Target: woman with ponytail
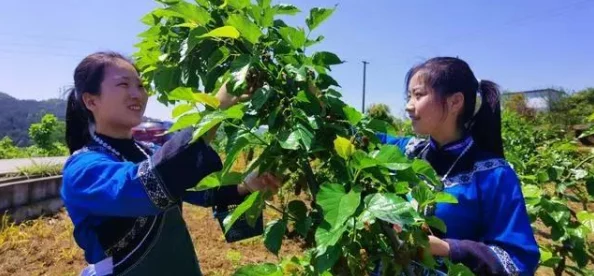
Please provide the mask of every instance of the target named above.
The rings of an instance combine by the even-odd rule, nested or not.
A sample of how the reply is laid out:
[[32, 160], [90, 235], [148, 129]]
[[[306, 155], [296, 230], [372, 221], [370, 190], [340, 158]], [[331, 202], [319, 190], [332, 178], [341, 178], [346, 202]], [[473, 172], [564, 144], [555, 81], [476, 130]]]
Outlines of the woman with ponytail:
[[410, 158], [420, 158], [429, 162], [440, 177], [445, 191], [455, 196], [459, 200], [457, 204], [438, 203], [435, 210], [427, 211], [444, 221], [447, 230], [444, 234], [433, 228], [428, 250], [436, 257], [448, 257], [452, 262], [466, 264], [476, 275], [533, 275], [539, 260], [539, 250], [532, 231], [518, 177], [510, 165], [505, 161], [502, 142], [499, 94], [498, 86], [489, 80], [478, 80], [466, 62], [458, 58], [446, 57], [436, 57], [410, 69], [406, 77], [408, 101], [406, 108], [415, 133], [429, 138], [393, 137], [383, 134], [378, 135], [382, 143], [397, 145]]
[[[66, 140], [71, 154], [63, 169], [62, 199], [74, 225], [74, 237], [77, 243], [84, 251], [86, 261], [90, 264], [83, 270], [82, 275], [202, 275], [192, 241], [181, 214], [181, 205], [183, 201], [202, 206], [225, 206], [239, 203], [251, 191], [268, 189], [275, 193], [280, 182], [270, 174], [250, 175], [242, 184], [198, 192], [186, 191], [208, 175], [223, 168], [218, 154], [208, 145], [208, 136], [191, 144], [193, 129], [189, 128], [176, 133], [169, 141], [156, 150], [133, 140], [131, 129], [141, 123], [148, 97], [136, 70], [131, 62], [119, 54], [110, 52], [98, 52], [90, 55], [83, 59], [74, 71], [74, 87], [69, 91], [66, 116]], [[221, 108], [227, 108], [235, 104], [239, 99], [227, 93], [224, 87], [217, 93]]]

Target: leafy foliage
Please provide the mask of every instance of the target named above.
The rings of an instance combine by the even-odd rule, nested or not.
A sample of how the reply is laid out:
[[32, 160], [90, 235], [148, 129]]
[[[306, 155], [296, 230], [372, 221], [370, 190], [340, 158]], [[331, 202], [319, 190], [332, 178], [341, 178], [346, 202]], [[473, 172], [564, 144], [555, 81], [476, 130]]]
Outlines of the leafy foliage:
[[[242, 173], [270, 171], [280, 175], [289, 175], [300, 181], [288, 181], [286, 185], [295, 185], [294, 189], [306, 191], [312, 200], [309, 208], [305, 201], [297, 200], [281, 208], [282, 218], [268, 224], [265, 233], [265, 246], [277, 254], [287, 227], [292, 227], [312, 243], [310, 254], [298, 263], [306, 268], [299, 273], [314, 275], [346, 270], [353, 274], [369, 272], [378, 260], [384, 260], [390, 272], [397, 272], [413, 260], [419, 260], [431, 268], [435, 262], [430, 258], [418, 258], [418, 251], [427, 246], [426, 224], [441, 225], [435, 217], [427, 218], [403, 198], [410, 191], [422, 208], [440, 201], [456, 202], [449, 197], [435, 192], [429, 187], [441, 188], [431, 167], [422, 161], [409, 161], [396, 147], [379, 145], [374, 135], [378, 131], [396, 134], [391, 123], [365, 116], [343, 102], [338, 84], [330, 75], [332, 66], [344, 62], [336, 54], [324, 51], [308, 53], [307, 48], [324, 38], [310, 39], [311, 32], [329, 18], [335, 8], [313, 8], [305, 21], [307, 28], [288, 26], [279, 16], [297, 13], [298, 8], [288, 5], [273, 5], [268, 1], [230, 1], [202, 0], [192, 4], [180, 1], [157, 1], [164, 5], [148, 13], [142, 20], [147, 26], [135, 55], [138, 68], [161, 102], [175, 105], [176, 128], [195, 127], [194, 138], [198, 139], [215, 126], [221, 124], [227, 155], [223, 170], [214, 178], [221, 179], [232, 173], [230, 169], [237, 154], [255, 148], [263, 150]], [[254, 193], [235, 209], [224, 222], [226, 229], [241, 216], [254, 219], [265, 205], [266, 194]], [[249, 87], [259, 87], [250, 101], [226, 110], [220, 110], [211, 93], [224, 85], [233, 95], [241, 95]], [[276, 275], [285, 270], [282, 265], [265, 264], [240, 268], [236, 275]], [[216, 187], [223, 182], [209, 179], [208, 188]], [[391, 229], [390, 224], [399, 224], [403, 230], [398, 232]], [[360, 141], [363, 136], [370, 137], [368, 143]], [[265, 133], [258, 132], [263, 127], [268, 128]]]

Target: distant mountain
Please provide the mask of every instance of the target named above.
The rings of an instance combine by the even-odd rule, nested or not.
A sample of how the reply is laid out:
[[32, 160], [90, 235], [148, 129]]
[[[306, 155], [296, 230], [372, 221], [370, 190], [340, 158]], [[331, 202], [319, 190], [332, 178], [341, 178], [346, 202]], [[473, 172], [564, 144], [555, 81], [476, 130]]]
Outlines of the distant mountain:
[[[60, 120], [65, 121], [66, 101], [61, 99], [52, 99], [40, 101], [32, 100], [20, 100], [0, 91], [0, 139], [6, 136], [10, 137], [17, 146], [27, 146], [31, 144], [29, 140], [28, 130], [31, 124], [39, 122], [43, 116], [48, 113], [52, 113]], [[161, 121], [148, 117], [143, 117], [143, 121]]]
[[19, 100], [5, 93], [0, 92], [0, 139], [8, 135], [17, 146], [26, 146], [30, 145], [28, 133], [29, 126], [33, 123], [39, 122], [43, 116], [48, 113], [52, 113], [61, 120], [64, 120], [66, 105], [66, 101], [59, 99], [51, 99], [42, 101], [30, 100]]

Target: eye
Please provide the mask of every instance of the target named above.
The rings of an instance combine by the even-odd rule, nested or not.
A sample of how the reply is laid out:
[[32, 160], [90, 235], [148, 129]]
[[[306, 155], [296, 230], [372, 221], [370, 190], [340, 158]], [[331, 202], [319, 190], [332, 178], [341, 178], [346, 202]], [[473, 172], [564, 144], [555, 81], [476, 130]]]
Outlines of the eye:
[[129, 86], [128, 83], [124, 82], [120, 83], [117, 84], [118, 87], [122, 87], [127, 88]]

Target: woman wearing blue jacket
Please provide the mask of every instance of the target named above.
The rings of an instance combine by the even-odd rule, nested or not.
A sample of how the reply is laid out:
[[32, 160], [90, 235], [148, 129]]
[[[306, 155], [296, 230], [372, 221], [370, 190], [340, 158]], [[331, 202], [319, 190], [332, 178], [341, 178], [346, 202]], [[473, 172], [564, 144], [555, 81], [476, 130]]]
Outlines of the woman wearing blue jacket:
[[501, 133], [501, 118], [498, 86], [490, 81], [477, 79], [467, 63], [460, 59], [448, 57], [436, 57], [412, 68], [406, 76], [408, 101], [406, 108], [415, 133], [429, 138], [423, 139], [411, 137], [394, 137], [383, 134], [378, 135], [382, 143], [396, 145], [410, 158], [421, 158], [429, 162], [440, 177], [444, 185], [444, 191], [453, 195], [458, 199], [458, 204], [437, 204], [434, 212], [447, 226], [446, 234], [434, 231], [430, 239], [430, 252], [437, 257], [449, 257], [452, 262], [466, 264], [476, 275], [533, 275], [539, 260], [539, 251], [525, 206], [519, 180], [513, 168], [505, 161]]

